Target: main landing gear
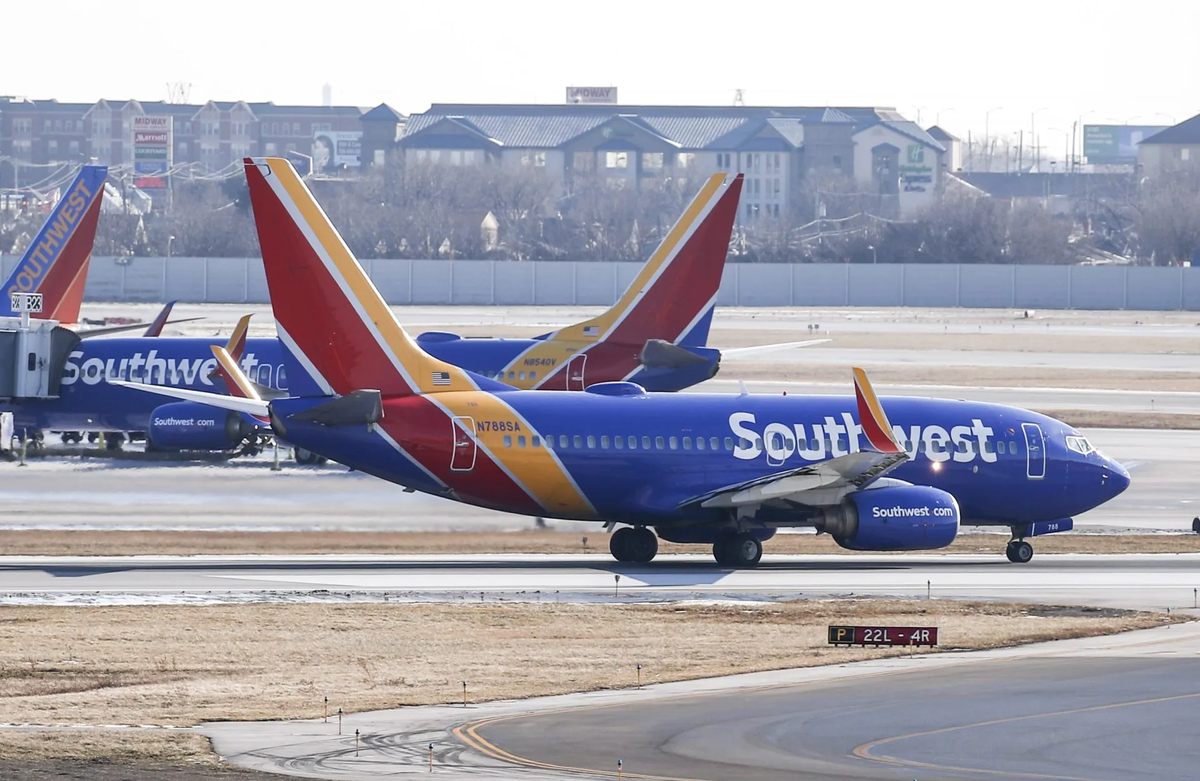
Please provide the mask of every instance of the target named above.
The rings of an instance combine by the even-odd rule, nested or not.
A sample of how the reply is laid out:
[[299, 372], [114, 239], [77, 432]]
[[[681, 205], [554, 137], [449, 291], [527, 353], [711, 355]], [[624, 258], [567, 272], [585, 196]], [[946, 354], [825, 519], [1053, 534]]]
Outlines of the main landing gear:
[[658, 551], [658, 539], [654, 532], [644, 527], [622, 527], [614, 532], [610, 538], [610, 552], [618, 562], [633, 563], [647, 563], [653, 560]]
[[727, 567], [742, 568], [756, 567], [761, 559], [763, 549], [761, 541], [751, 533], [727, 533], [719, 535], [713, 545], [713, 555], [719, 565]]
[[1013, 539], [1008, 544], [1006, 550], [1006, 555], [1009, 561], [1015, 563], [1027, 563], [1032, 559], [1034, 552], [1032, 545], [1023, 539]]

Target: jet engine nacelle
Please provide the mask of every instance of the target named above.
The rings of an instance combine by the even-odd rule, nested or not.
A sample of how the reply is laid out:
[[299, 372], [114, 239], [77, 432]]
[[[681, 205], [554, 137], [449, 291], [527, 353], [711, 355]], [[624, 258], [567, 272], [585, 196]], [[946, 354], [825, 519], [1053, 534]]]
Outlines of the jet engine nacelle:
[[150, 444], [156, 448], [186, 450], [226, 450], [237, 447], [250, 432], [251, 428], [237, 413], [194, 402], [176, 402], [163, 405], [155, 409], [151, 415], [147, 434]]
[[955, 540], [959, 527], [960, 513], [956, 499], [946, 491], [926, 486], [896, 486], [860, 491], [850, 494], [837, 506], [825, 509], [816, 525], [819, 530], [829, 533], [842, 548], [860, 551], [886, 551], [927, 550], [945, 547]]

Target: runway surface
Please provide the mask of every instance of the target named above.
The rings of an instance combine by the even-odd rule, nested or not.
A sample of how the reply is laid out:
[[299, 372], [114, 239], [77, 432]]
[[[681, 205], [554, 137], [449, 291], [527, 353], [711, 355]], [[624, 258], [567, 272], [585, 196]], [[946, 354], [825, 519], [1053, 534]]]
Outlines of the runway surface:
[[[791, 780], [1023, 778], [1113, 781], [1194, 777], [1194, 726], [1200, 703], [1200, 626], [1185, 624], [1103, 638], [1061, 641], [1012, 649], [903, 658], [652, 686], [642, 690], [609, 691], [471, 706], [408, 708], [347, 716], [339, 737], [333, 725], [319, 721], [214, 724], [201, 727], [224, 757], [247, 768], [324, 778], [366, 778], [426, 773], [431, 751], [436, 773], [441, 778], [567, 778], [589, 773], [615, 775], [618, 758], [629, 777], [761, 781]], [[361, 733], [356, 752], [353, 731]]]
[[766, 556], [757, 570], [732, 570], [715, 566], [707, 555], [663, 556], [650, 565], [620, 564], [601, 554], [570, 556], [545, 555], [379, 556], [330, 555], [308, 556], [80, 557], [5, 557], [0, 560], [0, 597], [6, 603], [149, 604], [168, 602], [322, 601], [335, 599], [453, 601], [482, 598], [539, 601], [638, 601], [697, 598], [782, 598], [854, 595], [989, 599], [1145, 609], [1193, 608], [1200, 581], [1200, 554], [1156, 555], [1045, 555], [1025, 565], [1012, 565], [1002, 555], [1002, 539], [998, 539], [996, 555]]

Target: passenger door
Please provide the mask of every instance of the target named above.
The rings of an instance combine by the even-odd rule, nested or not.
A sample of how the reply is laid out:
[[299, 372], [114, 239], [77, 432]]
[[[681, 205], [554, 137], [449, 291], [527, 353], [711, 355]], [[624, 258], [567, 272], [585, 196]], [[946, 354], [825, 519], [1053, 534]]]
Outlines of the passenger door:
[[576, 390], [581, 391], [586, 389], [585, 376], [586, 354], [577, 354], [570, 359], [566, 368], [566, 389], [572, 391]]
[[462, 416], [452, 417], [453, 439], [453, 448], [451, 458], [451, 471], [460, 472], [467, 472], [473, 470], [477, 454], [476, 428], [474, 418]]
[[1027, 447], [1027, 478], [1032, 479], [1044, 479], [1046, 471], [1046, 460], [1044, 436], [1039, 425], [1032, 423], [1023, 423], [1022, 427]]

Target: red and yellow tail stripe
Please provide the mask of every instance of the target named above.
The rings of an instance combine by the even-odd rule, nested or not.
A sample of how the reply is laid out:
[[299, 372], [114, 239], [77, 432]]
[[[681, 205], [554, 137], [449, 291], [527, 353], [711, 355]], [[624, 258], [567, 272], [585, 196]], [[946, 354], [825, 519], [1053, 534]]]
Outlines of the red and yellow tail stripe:
[[895, 440], [891, 425], [864, 370], [859, 367], [853, 368], [857, 408], [861, 426], [871, 446], [881, 454], [896, 454], [904, 452]]
[[[570, 357], [607, 341], [627, 342], [640, 347], [648, 339], [655, 338], [675, 342], [684, 337], [712, 304], [719, 286], [741, 187], [740, 177], [727, 185], [725, 174], [713, 174], [708, 179], [616, 304], [599, 316], [561, 329], [517, 356], [503, 371], [516, 371], [518, 380], [506, 382], [524, 388], [565, 388], [564, 374]], [[526, 377], [535, 371], [538, 379], [520, 380], [522, 369]], [[637, 368], [636, 355], [629, 356], [631, 372]]]
[[317, 382], [339, 394], [362, 388], [378, 389], [386, 395], [406, 395], [455, 390], [473, 390], [477, 387], [466, 371], [425, 354], [406, 333], [289, 161], [278, 158], [255, 158], [245, 163], [273, 308], [281, 334], [302, 363], [318, 374]]

